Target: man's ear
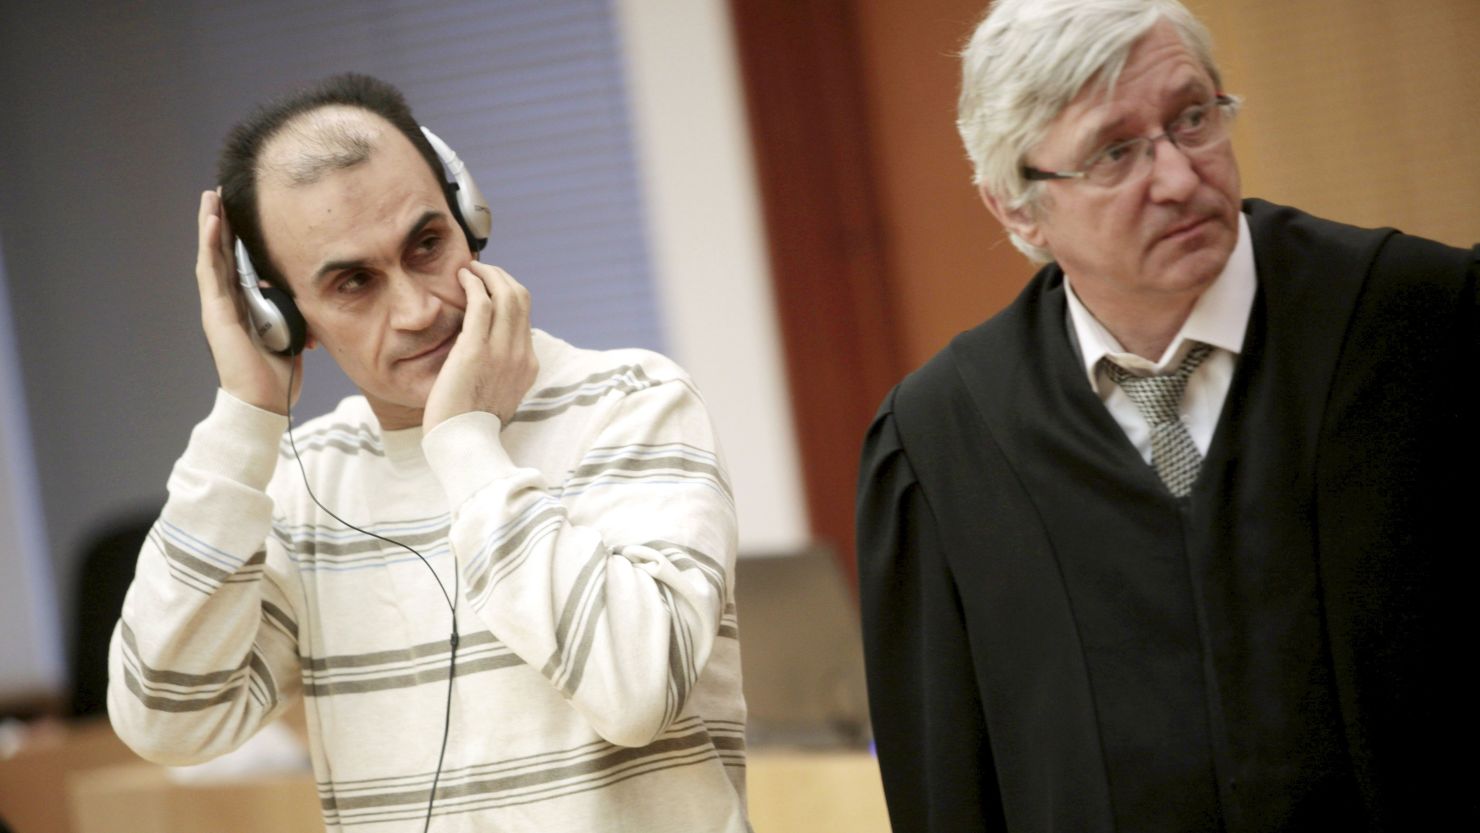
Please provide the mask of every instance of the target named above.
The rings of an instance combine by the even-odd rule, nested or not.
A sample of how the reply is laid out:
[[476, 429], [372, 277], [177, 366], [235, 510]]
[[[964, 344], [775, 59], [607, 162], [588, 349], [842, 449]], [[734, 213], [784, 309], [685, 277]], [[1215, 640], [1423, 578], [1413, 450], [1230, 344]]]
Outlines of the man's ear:
[[1006, 229], [1033, 246], [1046, 249], [1047, 240], [1036, 217], [1030, 209], [1023, 207], [1008, 209], [998, 197], [989, 191], [984, 184], [978, 187], [978, 194], [988, 209]]
[[316, 339], [311, 330], [306, 333], [304, 347], [305, 350], [309, 350], [316, 349], [318, 345], [317, 339]]

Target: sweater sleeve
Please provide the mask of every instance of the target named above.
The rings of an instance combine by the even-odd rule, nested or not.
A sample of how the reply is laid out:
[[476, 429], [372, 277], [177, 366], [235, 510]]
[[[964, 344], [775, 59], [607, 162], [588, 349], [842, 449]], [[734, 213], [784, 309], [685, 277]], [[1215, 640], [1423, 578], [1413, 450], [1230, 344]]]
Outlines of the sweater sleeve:
[[166, 505], [147, 537], [110, 646], [108, 711], [117, 735], [143, 757], [170, 765], [204, 761], [236, 748], [283, 709], [300, 688], [295, 620], [282, 567], [266, 557], [273, 502], [264, 490], [276, 466], [278, 440], [287, 426], [286, 418], [243, 403], [219, 390], [212, 413], [194, 429], [187, 449], [171, 472]]
[[880, 769], [893, 829], [898, 832], [1003, 831], [1006, 827], [960, 596], [948, 568], [931, 506], [910, 462], [888, 403], [866, 436], [860, 468], [856, 517], [860, 597], [869, 699]]
[[697, 394], [685, 379], [675, 379], [624, 395], [563, 485], [553, 489], [536, 469], [515, 466], [499, 441], [500, 421], [489, 413], [466, 413], [440, 424], [423, 439], [423, 448], [453, 507], [451, 540], [464, 583], [462, 596], [486, 627], [559, 690], [601, 736], [618, 745], [645, 746], [680, 715], [717, 638], [733, 573], [737, 536], [733, 500], [710, 420]]

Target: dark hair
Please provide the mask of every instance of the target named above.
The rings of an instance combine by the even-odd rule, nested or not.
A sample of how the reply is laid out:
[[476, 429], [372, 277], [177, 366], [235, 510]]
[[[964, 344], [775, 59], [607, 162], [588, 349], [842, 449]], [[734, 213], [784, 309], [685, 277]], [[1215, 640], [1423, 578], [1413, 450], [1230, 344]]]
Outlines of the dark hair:
[[[263, 105], [230, 130], [221, 154], [217, 171], [224, 210], [233, 233], [242, 241], [260, 278], [292, 295], [290, 288], [271, 260], [262, 234], [258, 202], [258, 163], [262, 148], [288, 124], [303, 115], [325, 107], [346, 106], [362, 109], [385, 119], [407, 138], [424, 159], [448, 198], [449, 210], [458, 218], [439, 157], [421, 131], [402, 93], [391, 84], [367, 75], [345, 72]], [[326, 167], [348, 167], [363, 161], [366, 156], [351, 146], [322, 160]]]

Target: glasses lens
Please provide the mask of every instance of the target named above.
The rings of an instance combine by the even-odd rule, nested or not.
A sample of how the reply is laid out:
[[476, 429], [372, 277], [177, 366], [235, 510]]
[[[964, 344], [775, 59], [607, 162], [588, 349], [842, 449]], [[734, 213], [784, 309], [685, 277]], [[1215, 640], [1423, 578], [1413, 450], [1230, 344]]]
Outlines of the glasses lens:
[[1185, 149], [1201, 147], [1213, 143], [1224, 135], [1224, 122], [1222, 108], [1216, 105], [1209, 105], [1189, 109], [1170, 128], [1169, 132], [1173, 137], [1177, 145]]
[[1087, 180], [1094, 184], [1108, 187], [1116, 185], [1124, 181], [1147, 160], [1150, 141], [1144, 137], [1118, 143], [1106, 148], [1089, 161], [1085, 171]]
[[1215, 102], [1190, 108], [1179, 115], [1177, 119], [1167, 125], [1166, 133], [1156, 138], [1141, 137], [1116, 143], [1105, 148], [1088, 160], [1084, 168], [1085, 179], [1094, 185], [1112, 187], [1144, 175], [1152, 166], [1154, 142], [1165, 137], [1183, 151], [1192, 151], [1215, 145], [1227, 138], [1235, 110], [1235, 101], [1220, 100]]

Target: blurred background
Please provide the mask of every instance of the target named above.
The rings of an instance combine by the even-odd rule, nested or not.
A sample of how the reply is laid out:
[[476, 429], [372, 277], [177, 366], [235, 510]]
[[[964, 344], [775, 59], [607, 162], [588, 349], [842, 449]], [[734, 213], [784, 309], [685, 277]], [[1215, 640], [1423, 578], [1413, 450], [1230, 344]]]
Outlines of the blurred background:
[[[424, 122], [456, 148], [493, 204], [494, 234], [486, 255], [531, 287], [537, 325], [584, 347], [647, 346], [671, 354], [693, 374], [716, 419], [735, 482], [743, 532], [739, 587], [758, 829], [887, 829], [871, 763], [854, 614], [852, 508], [857, 449], [872, 412], [894, 381], [1015, 297], [1033, 271], [978, 202], [954, 128], [956, 52], [985, 7], [982, 0], [570, 0], [90, 3], [0, 3], [0, 633], [0, 717], [94, 714], [101, 707], [99, 665], [140, 536], [162, 503], [164, 482], [193, 425], [208, 413], [216, 379], [200, 331], [192, 273], [198, 192], [213, 185], [215, 157], [226, 131], [256, 103], [340, 70], [366, 71], [400, 86]], [[1247, 99], [1234, 137], [1246, 193], [1359, 225], [1390, 226], [1466, 247], [1480, 238], [1480, 1], [1454, 0], [1186, 0], [1209, 27], [1228, 88]], [[311, 355], [300, 416], [313, 417], [353, 390], [324, 355]], [[65, 830], [76, 820], [57, 805], [43, 828]], [[19, 788], [0, 777], [0, 818], [9, 799]]]

